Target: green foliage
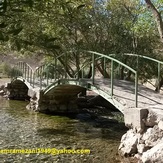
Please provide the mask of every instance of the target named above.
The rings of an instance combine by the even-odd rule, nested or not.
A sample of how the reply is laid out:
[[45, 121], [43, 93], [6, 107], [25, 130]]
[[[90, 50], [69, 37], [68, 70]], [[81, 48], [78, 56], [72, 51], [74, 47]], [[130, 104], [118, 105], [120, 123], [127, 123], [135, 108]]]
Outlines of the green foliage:
[[22, 72], [16, 68], [12, 68], [9, 64], [3, 63], [0, 65], [0, 72], [4, 75], [2, 76], [13, 77], [18, 76], [22, 76]]
[[[62, 53], [66, 53], [69, 51], [75, 51], [72, 53], [68, 53], [68, 65], [66, 68], [66, 57], [62, 57], [60, 60], [61, 67], [65, 70], [68, 66], [69, 75], [73, 75], [75, 71], [79, 71], [86, 61], [90, 61], [89, 55], [79, 53], [80, 49], [97, 51], [106, 54], [116, 54], [116, 58], [120, 60], [134, 68], [136, 67], [136, 63], [135, 59], [121, 55], [124, 53], [134, 53], [156, 57], [153, 52], [160, 45], [154, 21], [149, 12], [141, 1], [137, 0], [125, 0], [103, 1], [99, 1], [77, 0], [73, 0], [69, 1], [65, 0], [60, 1], [48, 0], [17, 0], [19, 1], [11, 0], [9, 1], [5, 0], [0, 2], [0, 39], [1, 47], [15, 51], [19, 51], [19, 53], [33, 53], [40, 52], [45, 54], [45, 56], [51, 56], [54, 58]], [[144, 62], [142, 68], [143, 71], [147, 70], [151, 77], [155, 72], [152, 68], [153, 65], [149, 64], [148, 68]], [[157, 2], [162, 2], [158, 0]]]
[[12, 67], [8, 64], [4, 63], [2, 65], [3, 70], [3, 74], [8, 75], [6, 76], [10, 76], [11, 68]]
[[10, 68], [12, 69], [8, 72], [8, 76], [12, 77], [21, 76], [24, 74], [18, 69], [16, 68]]
[[113, 116], [113, 119], [117, 120], [119, 123], [124, 123], [124, 115], [120, 112], [112, 112]]

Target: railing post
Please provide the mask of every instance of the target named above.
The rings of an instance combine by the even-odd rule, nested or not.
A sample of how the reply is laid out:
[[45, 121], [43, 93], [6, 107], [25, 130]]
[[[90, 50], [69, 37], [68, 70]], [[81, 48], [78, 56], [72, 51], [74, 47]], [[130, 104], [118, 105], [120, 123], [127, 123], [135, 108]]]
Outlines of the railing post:
[[47, 82], [47, 87], [49, 84], [49, 72], [47, 68], [46, 74]]
[[65, 64], [66, 62], [65, 69], [65, 77], [67, 80], [67, 71], [66, 73], [67, 70], [67, 66], [68, 62], [67, 59], [68, 61], [67, 54], [66, 52], [66, 60]]
[[121, 66], [122, 65], [118, 64], [118, 71], [117, 75], [120, 80], [120, 70]]
[[32, 72], [33, 72], [31, 68], [30, 73], [30, 85], [32, 85]]
[[[23, 77], [25, 78], [24, 65], [23, 61], [22, 63], [22, 67]], [[22, 74], [18, 75], [21, 76], [21, 75]]]
[[95, 71], [95, 54], [92, 54], [92, 84], [94, 84]]
[[54, 76], [55, 74], [54, 80], [56, 80], [56, 73], [57, 67], [56, 69], [57, 65], [57, 56], [55, 59], [55, 69]]
[[160, 89], [160, 75], [161, 65], [162, 64], [158, 63], [158, 92]]
[[25, 74], [25, 80], [27, 78], [26, 65], [23, 61], [23, 67]]
[[[139, 67], [139, 55], [137, 55], [137, 68], [136, 66], [137, 70], [137, 74], [138, 73]], [[138, 74], [137, 75], [138, 77]]]
[[29, 66], [27, 66], [27, 81], [30, 82], [29, 77]]
[[111, 96], [113, 96], [113, 92], [114, 78], [114, 63], [112, 59], [111, 62]]
[[82, 78], [84, 78], [84, 66], [81, 71], [82, 73]]
[[32, 80], [33, 84], [33, 89], [35, 85], [35, 83], [34, 85], [36, 74], [35, 76], [35, 72], [38, 70], [36, 68], [33, 73], [32, 79], [33, 78]]
[[[16, 76], [20, 76], [20, 72], [22, 72], [23, 74], [22, 67], [21, 61], [18, 65], [17, 73], [18, 75]], [[19, 71], [19, 66], [20, 68], [21, 71]]]
[[139, 67], [139, 55], [137, 55], [137, 70], [135, 74], [135, 106], [137, 109], [138, 105], [138, 81]]
[[135, 106], [137, 109], [138, 105], [138, 73], [136, 71], [135, 76]]
[[[21, 62], [22, 72], [24, 76], [24, 73], [23, 62]], [[21, 73], [19, 73], [19, 76], [21, 76]]]
[[37, 73], [40, 75], [40, 91], [42, 88], [42, 73], [41, 75], [42, 71], [42, 67], [39, 71], [41, 72]]
[[106, 58], [104, 56], [103, 61], [103, 67], [104, 75], [104, 79], [106, 76]]

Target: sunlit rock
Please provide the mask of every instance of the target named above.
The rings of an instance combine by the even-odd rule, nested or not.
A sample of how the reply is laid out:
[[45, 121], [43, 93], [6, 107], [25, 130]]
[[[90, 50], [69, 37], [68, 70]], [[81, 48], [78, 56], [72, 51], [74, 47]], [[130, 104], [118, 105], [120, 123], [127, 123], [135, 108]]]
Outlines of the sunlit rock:
[[163, 130], [163, 121], [159, 121], [158, 126], [160, 130]]
[[159, 144], [158, 144], [149, 150], [143, 153], [142, 158], [141, 158], [143, 163], [148, 163], [146, 162], [151, 163], [161, 163], [163, 160], [163, 143]]
[[137, 134], [132, 130], [128, 130], [130, 131], [126, 131], [128, 132], [122, 136], [121, 143], [119, 147], [119, 148], [121, 155], [125, 156], [128, 155], [132, 154], [137, 152], [137, 148], [138, 136], [139, 138], [138, 134]]
[[155, 112], [154, 112], [150, 110], [149, 111], [148, 115], [144, 122], [146, 126], [151, 127], [152, 127], [157, 124], [157, 121], [158, 117]]
[[146, 132], [143, 134], [143, 138], [145, 141], [145, 145], [151, 147], [152, 147], [158, 143], [161, 139], [163, 136], [163, 132], [160, 131], [157, 125], [156, 125], [152, 128], [148, 128]]

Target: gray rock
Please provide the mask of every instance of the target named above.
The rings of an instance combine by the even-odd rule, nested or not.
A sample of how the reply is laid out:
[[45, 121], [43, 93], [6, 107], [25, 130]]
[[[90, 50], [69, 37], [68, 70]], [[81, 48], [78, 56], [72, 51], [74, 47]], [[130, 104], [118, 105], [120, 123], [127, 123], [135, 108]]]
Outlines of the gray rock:
[[138, 144], [137, 147], [138, 153], [142, 154], [145, 150], [145, 144]]
[[158, 126], [160, 130], [163, 130], [163, 121], [159, 121]]
[[124, 156], [127, 155], [133, 154], [137, 152], [137, 145], [139, 137], [139, 134], [137, 134], [132, 130], [128, 130], [130, 131], [126, 131], [128, 132], [122, 136], [121, 143], [119, 147], [120, 153], [120, 154]]
[[143, 135], [142, 139], [146, 140], [145, 141], [145, 145], [151, 147], [155, 146], [160, 140], [163, 136], [163, 132], [160, 131], [157, 125], [156, 125], [152, 128], [148, 128], [147, 130]]
[[0, 92], [0, 95], [4, 95], [4, 91], [2, 89]]
[[149, 150], [143, 153], [142, 158], [141, 158], [143, 163], [148, 163], [146, 162], [151, 163], [161, 163], [163, 160], [163, 143], [159, 144], [158, 144]]
[[157, 123], [158, 115], [157, 117], [156, 113], [150, 110], [149, 111], [148, 115], [145, 121], [144, 122], [146, 126], [151, 127], [155, 126]]

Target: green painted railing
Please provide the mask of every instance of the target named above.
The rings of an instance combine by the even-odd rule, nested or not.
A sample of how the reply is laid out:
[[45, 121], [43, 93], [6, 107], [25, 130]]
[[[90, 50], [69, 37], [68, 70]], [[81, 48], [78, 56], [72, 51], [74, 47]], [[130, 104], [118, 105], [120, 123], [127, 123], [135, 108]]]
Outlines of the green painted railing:
[[[96, 52], [90, 51], [79, 51], [75, 54], [81, 56], [77, 56], [79, 60], [80, 65], [77, 65], [79, 69], [75, 69], [71, 63], [70, 59], [72, 54], [68, 54], [72, 52], [73, 51], [62, 54], [55, 58], [55, 60], [50, 65], [50, 63], [42, 65], [34, 70], [26, 63], [24, 62], [19, 62], [14, 66], [13, 73], [14, 71], [13, 76], [18, 77], [20, 76], [27, 80], [33, 87], [39, 87], [40, 89], [44, 89], [48, 87], [54, 83], [59, 82], [60, 79], [71, 80], [79, 80], [79, 78], [83, 79], [88, 77], [84, 76], [84, 72], [90, 68], [90, 65], [92, 69], [91, 73], [91, 77], [90, 79], [93, 85], [96, 84], [96, 78], [97, 64], [99, 63], [102, 68], [103, 68], [104, 72], [103, 77], [106, 77], [105, 71], [106, 72], [110, 71], [110, 82], [111, 80], [110, 87], [110, 93], [108, 92], [112, 98], [114, 95], [114, 90], [115, 66], [120, 65], [131, 71], [134, 76], [134, 80], [135, 84], [134, 88], [135, 98], [135, 107], [138, 107], [138, 73], [137, 69], [135, 70], [129, 66], [114, 58], [115, 54], [109, 54], [107, 55]], [[161, 66], [163, 62], [156, 59], [145, 56], [134, 54], [129, 54], [127, 53], [123, 55], [126, 55], [136, 57], [137, 57], [137, 64], [139, 64], [139, 58], [147, 59], [157, 63], [158, 65], [158, 72], [157, 76], [159, 82], [160, 80]], [[72, 69], [71, 76], [67, 73], [66, 69], [70, 68], [69, 67]], [[62, 63], [60, 65], [61, 59], [64, 60], [64, 67], [61, 67]]]
[[13, 69], [13, 73], [12, 71], [13, 74], [10, 75], [13, 77], [19, 77], [20, 76], [27, 80], [29, 83], [32, 83], [33, 79], [33, 76], [34, 72], [31, 66], [25, 62], [19, 61], [21, 62], [16, 63]]
[[157, 72], [158, 86], [160, 89], [159, 81], [160, 83], [161, 71], [161, 65], [163, 65], [163, 62], [153, 58], [151, 58], [147, 56], [140, 55], [136, 54], [135, 54], [126, 53], [122, 55], [125, 55], [130, 56], [137, 57], [137, 68], [139, 68], [139, 58], [141, 58], [149, 60], [157, 63], [158, 64], [157, 68], [158, 66], [157, 71], [159, 72]]
[[[58, 83], [60, 79], [65, 79], [69, 80], [74, 79], [79, 80], [79, 78], [83, 78], [84, 77], [83, 72], [84, 72], [84, 68], [90, 65], [91, 63], [92, 69], [92, 77], [91, 75], [92, 84], [95, 84], [95, 79], [96, 73], [95, 75], [96, 67], [96, 61], [102, 59], [104, 59], [104, 63], [103, 64], [105, 70], [106, 68], [106, 61], [110, 60], [111, 64], [110, 63], [111, 74], [111, 78], [110, 76], [111, 83], [110, 88], [111, 86], [111, 91], [110, 96], [113, 97], [114, 93], [114, 63], [120, 64], [120, 65], [125, 67], [125, 68], [129, 70], [134, 74], [135, 78], [134, 77], [135, 83], [135, 107], [138, 107], [138, 78], [137, 71], [133, 69], [125, 64], [116, 59], [111, 57], [112, 55], [112, 54], [108, 56], [107, 55], [96, 52], [90, 51], [82, 51], [79, 53], [87, 53], [87, 57], [90, 58], [91, 61], [89, 62], [85, 62], [85, 64], [84, 65], [80, 67], [76, 73], [75, 72], [71, 78], [66, 72], [66, 69], [65, 72], [64, 70], [65, 74], [64, 76], [63, 74], [57, 78], [54, 79], [55, 82], [57, 79]], [[60, 57], [59, 55], [55, 61], [55, 68], [57, 68], [58, 64], [57, 65], [58, 61], [59, 58], [65, 56], [63, 55], [65, 54], [61, 54]], [[66, 68], [68, 60], [67, 53], [65, 55], [66, 55], [65, 68]], [[49, 86], [51, 82], [46, 82], [49, 83], [45, 86]], [[81, 77], [79, 77], [80, 73], [82, 74]], [[40, 88], [42, 88], [42, 84], [41, 83]], [[84, 58], [80, 57], [78, 58], [82, 58], [82, 59]], [[54, 81], [53, 83], [55, 83]], [[104, 75], [105, 77], [105, 74]]]
[[[78, 57], [83, 61], [86, 59], [90, 62], [85, 61], [82, 67], [80, 64], [78, 71], [74, 73], [71, 77], [67, 74], [66, 69], [68, 65], [69, 60], [68, 53], [64, 54], [62, 54], [59, 56], [55, 58], [55, 60], [54, 64], [45, 64], [38, 67], [34, 70], [27, 64], [24, 62], [20, 62], [14, 67], [22, 73], [20, 74], [21, 73], [14, 75], [17, 76], [21, 76], [25, 79], [34, 87], [39, 87], [40, 89], [44, 89], [48, 87], [52, 84], [61, 79], [74, 80], [79, 80], [79, 78], [83, 78], [84, 77], [83, 73], [85, 68], [91, 65], [92, 66], [92, 70], [91, 75], [92, 84], [95, 84], [96, 71], [97, 61], [103, 59], [103, 67], [106, 71], [106, 66], [108, 61], [110, 61], [111, 76], [110, 78], [111, 82], [110, 89], [111, 87], [110, 96], [113, 97], [114, 95], [114, 63], [121, 64], [119, 65], [123, 66], [129, 70], [134, 74], [135, 74], [135, 107], [139, 106], [138, 105], [138, 78], [137, 73], [135, 70], [116, 59], [112, 57], [109, 55], [102, 54], [97, 52], [89, 51], [82, 51], [78, 54], [82, 56], [87, 56], [87, 58]], [[63, 58], [64, 56], [65, 64], [64, 70], [60, 69], [59, 68], [59, 62], [60, 58]], [[52, 76], [50, 73], [49, 67], [52, 68], [54, 74]], [[105, 76], [105, 70], [104, 72], [104, 78]], [[80, 75], [81, 71], [82, 73], [81, 77]]]
[[92, 74], [92, 82], [94, 85], [95, 71], [95, 62], [96, 56], [99, 56], [104, 58], [104, 70], [106, 67], [106, 59], [110, 60], [111, 62], [111, 98], [114, 94], [113, 90], [114, 86], [114, 63], [121, 64], [119, 65], [123, 66], [129, 70], [134, 74], [135, 74], [135, 107], [138, 107], [138, 76], [137, 71], [133, 69], [125, 64], [116, 59], [111, 57], [112, 55], [111, 53], [111, 56], [107, 55], [109, 56], [100, 53], [91, 51], [86, 51], [92, 55], [92, 63], [93, 67]]

